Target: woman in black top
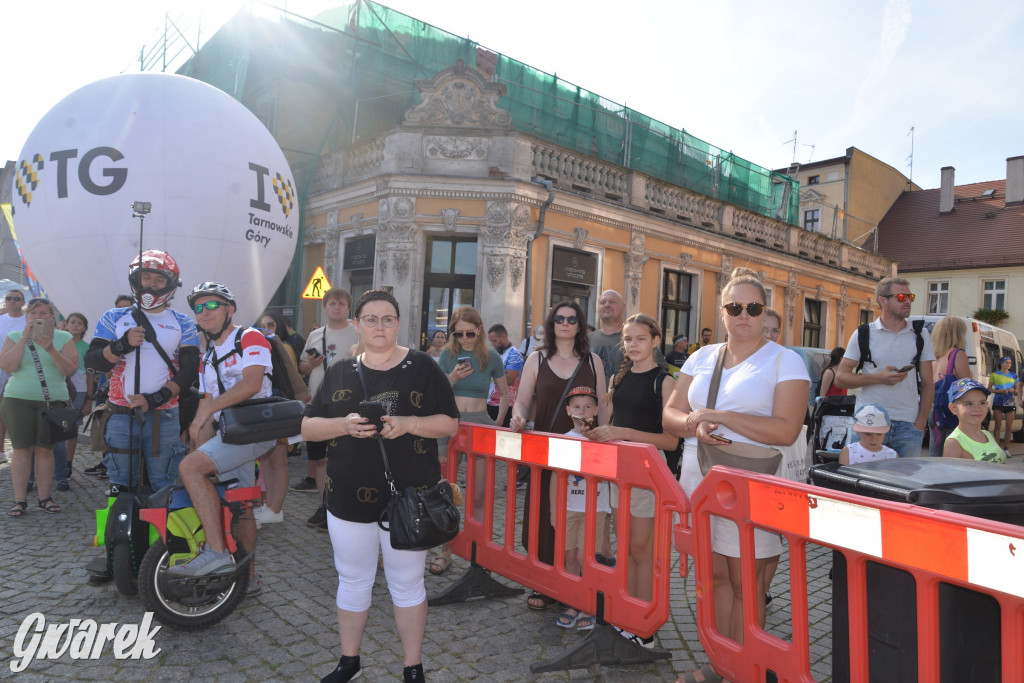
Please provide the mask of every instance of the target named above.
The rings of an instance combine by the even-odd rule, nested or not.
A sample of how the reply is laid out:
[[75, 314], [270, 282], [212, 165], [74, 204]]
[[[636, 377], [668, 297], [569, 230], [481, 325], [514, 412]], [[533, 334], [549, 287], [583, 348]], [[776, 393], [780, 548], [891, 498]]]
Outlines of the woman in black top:
[[[583, 430], [585, 436], [598, 442], [625, 441], [651, 444], [664, 451], [677, 448], [678, 439], [662, 430], [662, 412], [674, 388], [674, 380], [660, 368], [655, 358], [655, 351], [661, 343], [661, 330], [655, 320], [648, 315], [641, 313], [627, 319], [622, 330], [623, 349], [625, 356], [621, 369], [613, 379], [606, 400], [612, 407], [609, 425]], [[629, 520], [630, 540], [627, 586], [631, 594], [643, 600], [652, 599], [655, 498], [652, 490], [633, 488], [631, 495]], [[612, 504], [618, 515], [617, 492], [613, 487]], [[643, 639], [638, 636], [629, 637], [649, 644], [654, 638]]]
[[[337, 668], [321, 680], [330, 683], [344, 683], [360, 675], [359, 650], [370, 606], [378, 553], [382, 553], [384, 569], [394, 605], [395, 619], [403, 649], [406, 681], [423, 681], [421, 654], [427, 615], [427, 605], [423, 577], [427, 552], [393, 550], [388, 533], [376, 524], [391, 498], [376, 437], [383, 438], [397, 489], [434, 485], [441, 478], [436, 439], [455, 435], [459, 414], [449, 382], [435, 362], [426, 354], [396, 344], [400, 328], [398, 303], [390, 293], [373, 289], [363, 294], [355, 306], [355, 323], [365, 350], [359, 357], [338, 362], [328, 369], [316, 395], [307, 407], [302, 427], [303, 438], [314, 441], [327, 441], [327, 518], [339, 579], [337, 599], [342, 656]], [[382, 433], [359, 412], [360, 401], [379, 401], [385, 405]], [[360, 370], [369, 394], [363, 392]]]

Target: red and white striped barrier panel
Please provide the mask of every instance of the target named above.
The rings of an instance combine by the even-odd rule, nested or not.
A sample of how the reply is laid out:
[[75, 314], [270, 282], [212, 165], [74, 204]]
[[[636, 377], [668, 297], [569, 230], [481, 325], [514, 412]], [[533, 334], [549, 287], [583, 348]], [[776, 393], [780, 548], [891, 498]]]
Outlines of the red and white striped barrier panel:
[[[939, 583], [946, 583], [989, 596], [999, 604], [1002, 681], [1024, 681], [1024, 527], [906, 504], [875, 499], [722, 467], [714, 467], [691, 497], [693, 530], [675, 530], [678, 550], [694, 557], [699, 633], [709, 658], [723, 677], [736, 681], [764, 681], [766, 670], [774, 671], [778, 681], [815, 681], [810, 674], [806, 547], [808, 543], [834, 548], [845, 556], [850, 573], [848, 581], [850, 681], [868, 682], [868, 634], [865, 565], [869, 561], [911, 573], [916, 587], [917, 663], [920, 681], [948, 680], [940, 676], [939, 625]], [[758, 625], [755, 601], [743, 601], [744, 643], [738, 644], [715, 630], [709, 521], [712, 515], [732, 519], [740, 528], [743, 594], [755, 595], [753, 537], [754, 527], [783, 534], [789, 545], [792, 643], [765, 632]]]

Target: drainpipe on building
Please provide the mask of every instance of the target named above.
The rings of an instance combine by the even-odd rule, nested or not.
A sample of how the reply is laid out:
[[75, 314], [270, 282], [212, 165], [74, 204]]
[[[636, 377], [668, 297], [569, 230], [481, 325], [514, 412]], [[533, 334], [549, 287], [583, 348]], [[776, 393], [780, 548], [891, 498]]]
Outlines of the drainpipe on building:
[[547, 208], [553, 201], [552, 181], [535, 175], [531, 177], [531, 182], [538, 184], [546, 188], [548, 192], [548, 197], [540, 207], [537, 230], [529, 246], [527, 254], [525, 290], [525, 306], [524, 317], [525, 321], [524, 338], [528, 339], [532, 336], [533, 324], [531, 319], [532, 303], [532, 253], [535, 241], [543, 234], [545, 216]]

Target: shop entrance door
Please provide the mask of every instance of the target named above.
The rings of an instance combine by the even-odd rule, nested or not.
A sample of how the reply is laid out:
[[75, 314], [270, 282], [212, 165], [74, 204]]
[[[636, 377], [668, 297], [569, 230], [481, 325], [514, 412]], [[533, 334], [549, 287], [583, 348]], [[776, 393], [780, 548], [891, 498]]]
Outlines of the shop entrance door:
[[477, 245], [475, 238], [438, 237], [428, 239], [420, 337], [420, 349], [424, 348], [437, 330], [447, 332], [451, 313], [460, 306], [474, 306]]

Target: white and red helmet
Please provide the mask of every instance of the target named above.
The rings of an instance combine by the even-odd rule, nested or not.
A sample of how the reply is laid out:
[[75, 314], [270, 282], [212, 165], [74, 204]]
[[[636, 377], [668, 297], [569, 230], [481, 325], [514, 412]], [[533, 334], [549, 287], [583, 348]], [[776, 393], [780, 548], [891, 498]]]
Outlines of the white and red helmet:
[[[129, 282], [136, 299], [144, 310], [150, 310], [166, 304], [173, 298], [175, 291], [180, 285], [180, 272], [177, 263], [167, 252], [151, 249], [142, 252], [140, 261], [139, 256], [132, 261], [129, 270]], [[141, 272], [155, 272], [167, 278], [167, 285], [158, 290], [141, 287]]]

